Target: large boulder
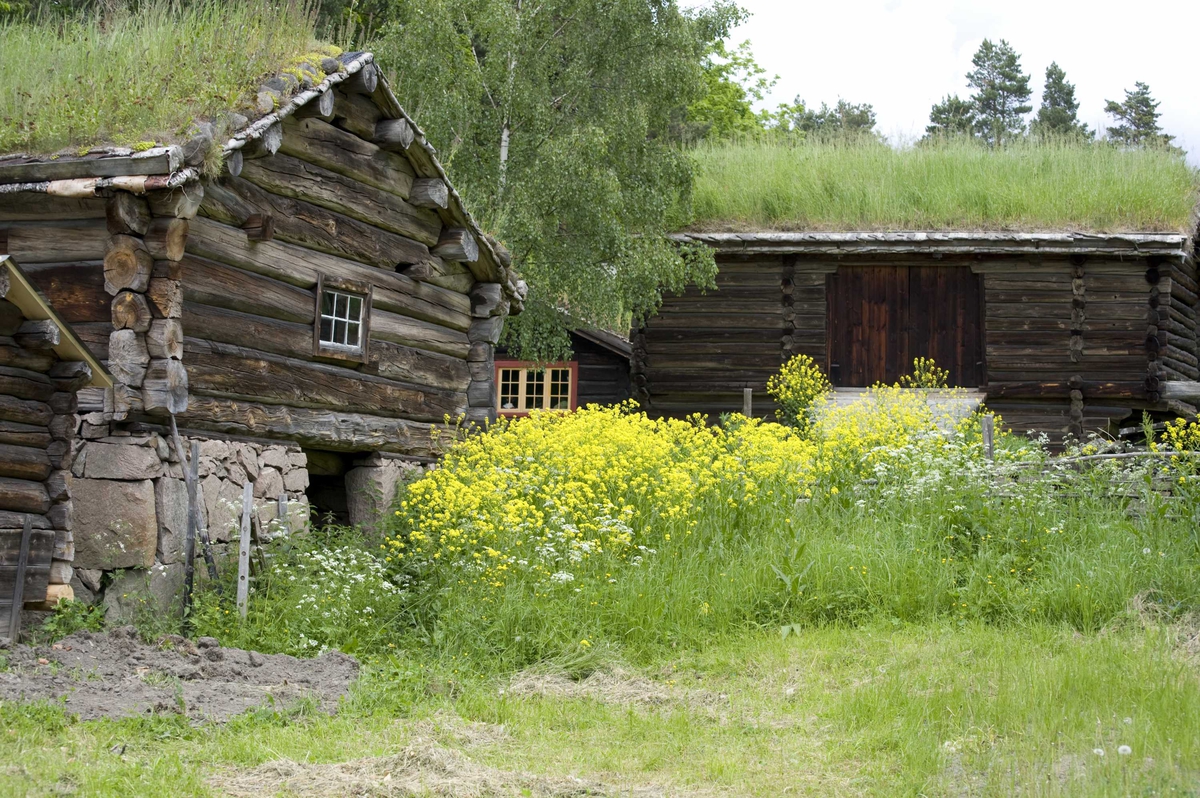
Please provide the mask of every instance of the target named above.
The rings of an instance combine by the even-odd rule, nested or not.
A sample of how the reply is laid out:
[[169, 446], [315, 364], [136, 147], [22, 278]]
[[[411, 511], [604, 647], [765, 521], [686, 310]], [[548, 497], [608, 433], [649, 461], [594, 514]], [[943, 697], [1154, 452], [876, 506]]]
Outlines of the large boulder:
[[163, 472], [162, 463], [155, 448], [143, 445], [91, 442], [86, 445], [84, 476], [91, 479], [141, 480], [158, 478]]
[[180, 610], [184, 580], [184, 567], [182, 563], [167, 564], [155, 563], [148, 569], [122, 571], [104, 591], [105, 620], [111, 625], [133, 622], [138, 614], [149, 613], [160, 616]]
[[187, 528], [189, 503], [186, 484], [183, 480], [163, 478], [157, 481], [155, 488], [155, 498], [158, 526], [157, 559], [163, 563], [174, 563], [183, 561], [183, 551]]
[[203, 499], [206, 505], [210, 540], [227, 541], [237, 536], [240, 525], [242, 494], [242, 488], [227, 480], [223, 480], [215, 475], [210, 475], [202, 481]]
[[77, 568], [107, 570], [136, 567], [146, 568], [153, 564], [158, 540], [158, 525], [156, 516], [154, 483], [150, 480], [126, 481], [91, 479], [76, 479], [73, 488], [74, 534], [75, 555], [73, 564]]
[[397, 461], [384, 461], [382, 465], [356, 467], [347, 472], [345, 478], [346, 494], [350, 524], [358, 526], [368, 533], [377, 533], [381, 531], [379, 523], [383, 514], [389, 511], [396, 498], [398, 488], [401, 483], [421, 472], [419, 466]]

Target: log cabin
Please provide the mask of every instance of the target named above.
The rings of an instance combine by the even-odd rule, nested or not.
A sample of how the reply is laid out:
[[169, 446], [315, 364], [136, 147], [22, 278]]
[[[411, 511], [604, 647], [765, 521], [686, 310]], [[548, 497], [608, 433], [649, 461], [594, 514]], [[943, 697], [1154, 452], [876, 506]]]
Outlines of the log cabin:
[[1115, 432], [1120, 425], [1140, 421], [1141, 412], [1195, 415], [1198, 379], [1196, 255], [1192, 238], [1178, 233], [762, 232], [677, 233], [677, 241], [711, 247], [719, 264], [715, 290], [692, 289], [665, 297], [660, 311], [632, 334], [633, 395], [655, 414], [677, 416], [698, 412], [713, 416], [742, 409], [744, 388], [754, 389], [756, 416], [772, 412], [765, 393], [767, 379], [789, 358], [800, 353], [814, 358], [839, 391], [860, 390], [877, 383], [892, 383], [911, 370], [914, 357], [931, 357], [950, 373], [949, 383], [973, 391], [1014, 430], [1046, 434], [1054, 442], [1092, 430]]
[[70, 441], [58, 467], [72, 478], [75, 591], [97, 596], [121, 569], [148, 576], [160, 597], [169, 597], [182, 572], [180, 539], [187, 524], [188, 500], [171, 426], [176, 423], [184, 443], [199, 442], [200, 522], [218, 543], [229, 538], [244, 482], [254, 483], [255, 520], [262, 528], [306, 522], [293, 516], [314, 499], [316, 513], [359, 523], [394, 496], [396, 481], [412, 464], [434, 460], [453, 438], [456, 419], [476, 424], [496, 418], [494, 349], [507, 314], [519, 312], [526, 292], [505, 249], [481, 229], [448, 179], [434, 148], [399, 103], [371, 53], [349, 53], [284, 71], [264, 83], [255, 102], [194, 126], [186, 140], [145, 149], [110, 147], [48, 156], [0, 155], [0, 251], [21, 263], [32, 282], [113, 378], [111, 386], [83, 388], [74, 400]]

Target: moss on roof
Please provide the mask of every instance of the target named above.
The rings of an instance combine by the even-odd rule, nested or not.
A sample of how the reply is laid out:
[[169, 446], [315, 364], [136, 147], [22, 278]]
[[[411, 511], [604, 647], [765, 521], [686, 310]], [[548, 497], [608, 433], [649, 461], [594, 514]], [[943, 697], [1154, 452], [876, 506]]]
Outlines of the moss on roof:
[[[0, 23], [0, 125], [0, 152], [52, 153], [66, 151], [81, 153], [95, 145], [145, 146], [182, 141], [194, 121], [234, 110], [253, 115], [252, 102], [262, 81], [338, 52], [315, 40], [313, 16], [296, 12], [294, 4], [203, 0], [180, 9], [160, 0], [134, 14], [82, 17], [65, 21]], [[317, 66], [315, 80], [324, 79]]]
[[697, 169], [692, 230], [714, 232], [852, 230], [993, 230], [1189, 231], [1200, 190], [1200, 175], [1176, 152], [1164, 150], [1129, 150], [1102, 143], [1059, 142], [1018, 144], [996, 151], [965, 141], [897, 148], [871, 142], [778, 144], [768, 141], [701, 146], [693, 152]]

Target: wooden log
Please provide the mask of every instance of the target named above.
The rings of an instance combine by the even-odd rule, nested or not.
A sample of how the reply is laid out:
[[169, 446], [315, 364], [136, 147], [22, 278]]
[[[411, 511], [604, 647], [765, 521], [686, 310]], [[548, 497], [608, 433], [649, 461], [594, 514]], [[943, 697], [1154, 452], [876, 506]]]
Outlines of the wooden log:
[[152, 315], [156, 318], [163, 319], [178, 319], [182, 316], [183, 293], [180, 281], [175, 279], [152, 277], [149, 283], [146, 295]]
[[19, 399], [30, 399], [38, 401], [48, 402], [56, 392], [53, 384], [49, 377], [42, 373], [6, 366], [0, 366], [0, 393], [15, 397]]
[[407, 119], [399, 118], [397, 119], [380, 119], [376, 124], [372, 136], [369, 137], [373, 143], [383, 149], [395, 152], [405, 152], [413, 145], [415, 134]]
[[[311, 321], [305, 324], [269, 318], [197, 303], [185, 302], [183, 325], [188, 337], [300, 359], [312, 359], [313, 343], [313, 327]], [[185, 342], [185, 357], [187, 349]]]
[[501, 313], [504, 309], [503, 305], [504, 299], [502, 287], [497, 283], [477, 283], [468, 294], [471, 302], [471, 313], [473, 318], [486, 318]]
[[418, 349], [427, 350], [465, 359], [470, 348], [470, 342], [467, 335], [461, 332], [389, 312], [376, 309], [373, 314], [370, 334], [372, 338], [393, 342]]
[[413, 181], [409, 196], [410, 203], [417, 207], [424, 208], [447, 208], [449, 199], [448, 188], [445, 182], [439, 178], [419, 178]]
[[150, 210], [146, 201], [142, 198], [125, 191], [117, 191], [107, 200], [106, 211], [106, 222], [108, 231], [112, 234], [140, 235], [145, 233], [150, 222]]
[[334, 110], [335, 124], [369, 141], [374, 137], [377, 123], [383, 115], [379, 107], [367, 97], [342, 91], [335, 91], [335, 105]]
[[[38, 448], [43, 450], [50, 445], [52, 438], [48, 428], [34, 425], [4, 421], [0, 421], [0, 443], [17, 446]], [[3, 527], [3, 521], [0, 521], [0, 527]]]
[[23, 267], [31, 282], [50, 302], [59, 316], [70, 324], [85, 322], [109, 322], [111, 318], [111, 297], [105, 290], [103, 261], [31, 264]]
[[61, 332], [55, 322], [51, 320], [27, 320], [21, 324], [13, 338], [18, 345], [30, 350], [45, 351], [59, 345], [61, 338]]
[[210, 185], [206, 195], [204, 208], [206, 216], [228, 225], [242, 227], [247, 219], [256, 214], [269, 213], [274, 221], [274, 237], [280, 240], [381, 268], [392, 270], [399, 264], [432, 258], [427, 246], [404, 236], [394, 234], [339, 213], [293, 198], [280, 196], [264, 190], [246, 180], [226, 178]]
[[0, 477], [24, 480], [41, 481], [50, 475], [51, 465], [45, 449], [6, 444], [0, 444]]
[[377, 145], [320, 120], [313, 119], [289, 122], [281, 149], [284, 153], [386, 192], [395, 194], [405, 199], [409, 199], [414, 174], [411, 166], [403, 156], [382, 149]]
[[284, 131], [281, 123], [277, 122], [272, 124], [258, 137], [250, 141], [240, 151], [243, 157], [243, 167], [245, 161], [269, 157], [278, 152], [284, 138]]
[[147, 289], [153, 267], [153, 258], [142, 240], [129, 236], [119, 235], [112, 238], [104, 260], [105, 290], [113, 297], [122, 290], [128, 289], [137, 292], [143, 292]]
[[0, 336], [12, 336], [26, 320], [21, 310], [15, 305], [7, 300], [0, 300]]
[[109, 370], [116, 381], [129, 386], [140, 386], [145, 376], [146, 367], [151, 359], [146, 345], [145, 336], [130, 330], [117, 330], [110, 335], [108, 364]]
[[45, 402], [18, 399], [18, 398], [0, 394], [0, 421], [12, 422], [42, 427], [47, 427], [55, 414]]
[[180, 419], [190, 427], [232, 434], [285, 440], [309, 447], [332, 451], [379, 451], [431, 457], [437, 457], [455, 438], [453, 428], [443, 424], [431, 424], [365, 414], [292, 407], [193, 395], [189, 401], [189, 409]]
[[314, 296], [312, 290], [304, 290], [284, 282], [193, 255], [188, 255], [181, 261], [184, 271], [182, 283], [183, 302], [181, 306], [185, 328], [191, 328], [187, 318], [191, 311], [188, 305], [199, 304], [236, 311], [246, 314], [302, 324], [311, 332], [315, 311]]
[[431, 211], [414, 207], [395, 194], [379, 190], [319, 166], [285, 155], [278, 155], [270, 159], [247, 164], [242, 175], [260, 187], [276, 194], [306, 201], [431, 246], [438, 242], [442, 221]]
[[110, 237], [105, 223], [101, 220], [88, 220], [80, 222], [0, 225], [0, 239], [7, 238], [6, 246], [0, 249], [0, 254], [11, 254], [23, 267], [36, 263], [56, 263], [103, 260]]
[[252, 350], [196, 340], [189, 337], [187, 341], [188, 376], [192, 394], [198, 395], [303, 408], [360, 412], [418, 420], [437, 421], [466, 411], [466, 399], [464, 394], [402, 384], [342, 367], [281, 357]]
[[372, 95], [378, 86], [379, 78], [376, 66], [372, 63], [368, 63], [344, 81], [339, 88], [356, 94], [368, 96]]
[[111, 316], [113, 327], [118, 330], [129, 329], [138, 332], [144, 332], [150, 329], [152, 316], [147, 300], [143, 294], [126, 290], [120, 292], [113, 298], [111, 306]]
[[[462, 294], [415, 281], [402, 275], [368, 267], [343, 259], [276, 241], [250, 244], [242, 231], [198, 217], [194, 222], [189, 245], [198, 254], [288, 283], [310, 289], [316, 285], [319, 272], [342, 279], [373, 283], [374, 287], [373, 307], [435, 321], [456, 329], [465, 329], [469, 322], [470, 303]], [[191, 287], [185, 281], [185, 297]]]
[[133, 175], [167, 175], [179, 169], [183, 164], [181, 147], [157, 147], [139, 153], [93, 158], [64, 158], [53, 160], [7, 163], [0, 165], [0, 183], [53, 181], [80, 178], [128, 176]]
[[273, 240], [275, 223], [273, 214], [254, 213], [247, 216], [240, 226], [250, 241], [268, 241]]
[[107, 201], [103, 198], [69, 198], [39, 193], [20, 192], [22, 193], [0, 194], [0, 222], [19, 221], [35, 221], [39, 222], [64, 220], [101, 219], [105, 218]]
[[189, 380], [187, 371], [179, 359], [155, 359], [150, 362], [142, 387], [142, 401], [145, 412], [155, 415], [177, 415], [185, 412], [188, 406]]
[[247, 479], [243, 487], [238, 555], [238, 567], [236, 589], [236, 604], [239, 616], [244, 620], [247, 616], [250, 572], [251, 520], [254, 510], [253, 484]]
[[364, 372], [415, 385], [426, 385], [454, 392], [464, 392], [471, 380], [467, 362], [459, 358], [433, 353], [387, 341], [375, 339], [369, 345], [369, 362], [359, 368]]
[[83, 361], [61, 361], [54, 364], [50, 369], [48, 375], [56, 390], [61, 392], [74, 393], [92, 380], [93, 376], [93, 371], [90, 365]]
[[183, 327], [178, 319], [159, 319], [153, 321], [149, 328], [146, 337], [147, 348], [151, 358], [166, 358], [178, 360], [182, 358], [183, 350]]
[[202, 183], [192, 183], [180, 188], [150, 192], [145, 196], [152, 212], [156, 217], [190, 219], [198, 212], [205, 188]]
[[464, 228], [448, 228], [443, 230], [440, 238], [432, 249], [432, 253], [446, 260], [461, 262], [476, 262], [479, 258], [479, 250], [478, 243], [472, 234]]
[[298, 119], [306, 119], [313, 118], [328, 122], [333, 119], [334, 109], [334, 91], [326, 90], [315, 98], [296, 109], [292, 116]]
[[144, 243], [152, 258], [160, 260], [179, 261], [185, 252], [189, 226], [189, 221], [182, 219], [154, 219], [146, 233]]
[[50, 503], [46, 489], [42, 482], [0, 477], [0, 510], [25, 513], [44, 514], [50, 509]]

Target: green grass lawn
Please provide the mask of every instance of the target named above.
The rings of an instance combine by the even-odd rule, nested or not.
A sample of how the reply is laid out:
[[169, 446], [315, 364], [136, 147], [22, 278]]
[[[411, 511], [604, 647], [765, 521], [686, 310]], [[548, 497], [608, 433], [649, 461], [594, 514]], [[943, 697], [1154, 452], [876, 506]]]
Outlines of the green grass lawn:
[[1038, 624], [1007, 629], [976, 625], [882, 625], [804, 631], [784, 638], [774, 632], [744, 634], [699, 651], [681, 651], [643, 668], [591, 684], [549, 679], [546, 693], [513, 688], [508, 676], [464, 677], [449, 666], [390, 682], [386, 666], [369, 671], [337, 717], [260, 711], [223, 726], [193, 726], [173, 717], [72, 724], [57, 708], [0, 706], [1, 795], [176, 796], [229, 794], [332, 795], [384, 795], [415, 771], [432, 787], [457, 777], [454, 795], [472, 795], [489, 785], [512, 785], [504, 794], [563, 794], [575, 778], [612, 795], [1128, 795], [1194, 794], [1200, 779], [1200, 668], [1175, 627], [1122, 625], [1094, 635]]
[[996, 151], [967, 141], [894, 148], [874, 142], [804, 142], [792, 146], [768, 141], [702, 145], [693, 152], [698, 173], [694, 197], [694, 228], [708, 230], [799, 230], [974, 229], [1142, 231], [1187, 231], [1197, 200], [1198, 175], [1181, 157], [1166, 150], [1128, 150], [1102, 143], [1019, 143]]

